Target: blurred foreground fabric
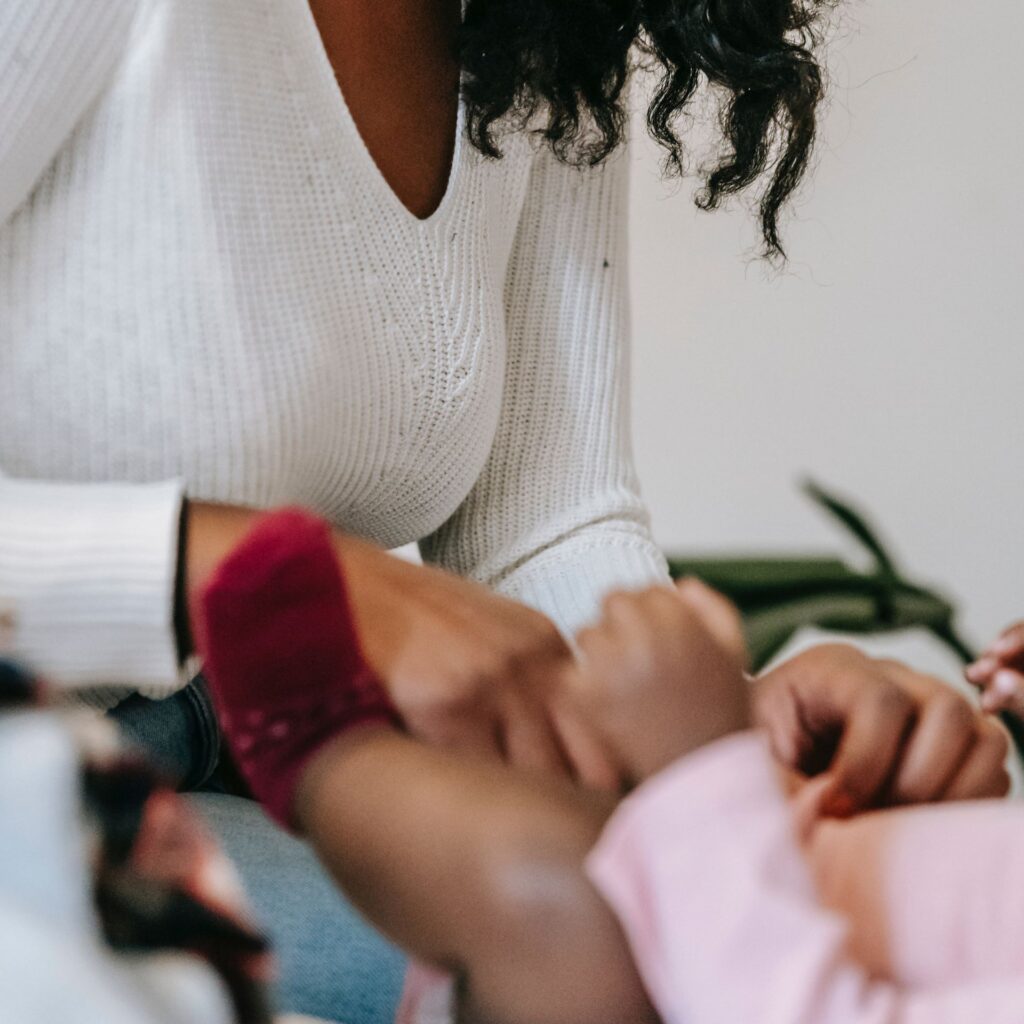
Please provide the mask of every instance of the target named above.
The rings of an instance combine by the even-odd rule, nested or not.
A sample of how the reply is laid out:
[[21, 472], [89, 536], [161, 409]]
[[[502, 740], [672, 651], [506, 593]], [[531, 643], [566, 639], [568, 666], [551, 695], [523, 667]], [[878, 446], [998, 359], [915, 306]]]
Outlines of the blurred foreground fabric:
[[115, 728], [87, 711], [50, 706], [42, 687], [10, 663], [0, 661], [0, 1020], [28, 1024], [91, 1020], [111, 1024], [263, 1024], [271, 1019], [263, 986], [271, 968], [266, 943], [252, 924], [232, 870], [192, 810], [151, 768], [121, 746]]

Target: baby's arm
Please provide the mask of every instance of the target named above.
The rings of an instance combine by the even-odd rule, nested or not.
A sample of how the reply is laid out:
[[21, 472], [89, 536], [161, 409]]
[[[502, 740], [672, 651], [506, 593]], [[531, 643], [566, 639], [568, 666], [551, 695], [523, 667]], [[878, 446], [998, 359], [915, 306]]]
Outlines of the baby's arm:
[[589, 874], [619, 916], [651, 995], [666, 1024], [924, 1024], [1020, 1024], [1024, 1010], [1024, 978], [913, 992], [870, 977], [846, 955], [844, 922], [818, 905], [805, 863], [794, 842], [788, 806], [782, 799], [762, 737], [749, 733], [721, 741], [680, 761], [649, 781], [618, 809], [588, 864]]
[[415, 956], [459, 975], [469, 1016], [487, 1021], [556, 1024], [630, 1024], [654, 1019], [617, 921], [582, 872], [583, 860], [595, 842], [610, 809], [605, 797], [589, 797], [559, 782], [519, 775], [497, 764], [472, 762], [420, 744], [389, 729], [369, 729], [344, 736], [318, 754], [302, 778], [295, 806], [296, 819], [341, 886], [372, 922]]

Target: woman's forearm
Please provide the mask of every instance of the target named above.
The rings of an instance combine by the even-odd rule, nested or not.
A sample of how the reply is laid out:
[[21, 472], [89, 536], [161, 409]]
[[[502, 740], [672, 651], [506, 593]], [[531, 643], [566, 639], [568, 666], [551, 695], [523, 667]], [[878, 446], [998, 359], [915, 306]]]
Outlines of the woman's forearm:
[[[580, 721], [571, 722], [574, 743], [563, 742], [566, 723], [558, 722], [551, 706], [554, 681], [571, 661], [570, 649], [550, 621], [529, 607], [498, 596], [483, 586], [429, 566], [414, 565], [365, 540], [335, 529], [329, 539], [334, 558], [343, 571], [348, 611], [354, 620], [362, 655], [384, 685], [410, 733], [429, 743], [489, 754], [494, 761], [504, 759], [520, 767], [585, 778], [592, 786], [615, 787], [618, 776], [599, 745]], [[217, 568], [251, 531], [260, 513], [237, 507], [192, 503], [187, 509], [186, 540], [176, 612], [178, 649], [184, 655], [191, 653], [196, 604]]]
[[606, 799], [587, 795], [557, 781], [525, 776], [495, 764], [467, 760], [421, 745], [391, 730], [369, 729], [342, 737], [314, 759], [300, 787], [296, 806], [297, 818], [328, 868], [366, 917], [417, 957], [462, 976], [470, 1011], [491, 1022], [619, 1023], [649, 1019], [651, 1012], [617, 923], [582, 873], [582, 862], [597, 838], [610, 808]]

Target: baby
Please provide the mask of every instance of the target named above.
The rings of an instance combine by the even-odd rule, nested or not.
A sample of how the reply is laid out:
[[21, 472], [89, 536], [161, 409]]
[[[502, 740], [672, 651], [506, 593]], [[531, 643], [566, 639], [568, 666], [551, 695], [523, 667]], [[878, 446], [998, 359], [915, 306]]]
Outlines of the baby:
[[682, 1024], [1021, 1024], [1024, 1009], [1024, 810], [996, 801], [880, 812], [844, 821], [822, 820], [816, 812], [829, 799], [829, 777], [799, 786], [781, 777], [752, 721], [738, 625], [729, 603], [696, 583], [612, 597], [600, 625], [578, 637], [582, 663], [565, 692], [600, 732], [637, 786], [622, 803], [549, 779], [423, 746], [401, 733], [396, 715], [361, 658], [335, 555], [323, 525], [296, 512], [267, 518], [218, 570], [195, 617], [227, 738], [255, 794], [280, 822], [305, 834], [351, 898], [386, 934], [456, 983], [416, 970], [403, 1016], [418, 1022], [449, 1017], [499, 1024], [618, 1024], [656, 1020]]

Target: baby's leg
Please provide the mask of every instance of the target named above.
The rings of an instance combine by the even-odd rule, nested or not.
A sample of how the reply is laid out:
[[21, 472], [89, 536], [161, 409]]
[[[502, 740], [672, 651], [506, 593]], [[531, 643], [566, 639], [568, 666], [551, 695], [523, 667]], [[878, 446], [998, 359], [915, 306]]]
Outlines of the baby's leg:
[[568, 785], [519, 775], [501, 766], [468, 761], [422, 745], [392, 731], [375, 729], [345, 735], [316, 757], [301, 782], [295, 806], [296, 819], [351, 900], [389, 936], [421, 958], [461, 976], [469, 1016], [490, 1021], [629, 1024], [651, 1020], [652, 1014], [617, 922], [583, 874], [582, 863], [600, 833], [610, 808], [603, 798], [585, 796]]
[[851, 953], [875, 974], [919, 989], [1021, 975], [1024, 970], [1024, 807], [1010, 802], [987, 801], [879, 812], [842, 822], [828, 821], [816, 827], [806, 848], [823, 902], [850, 921]]

